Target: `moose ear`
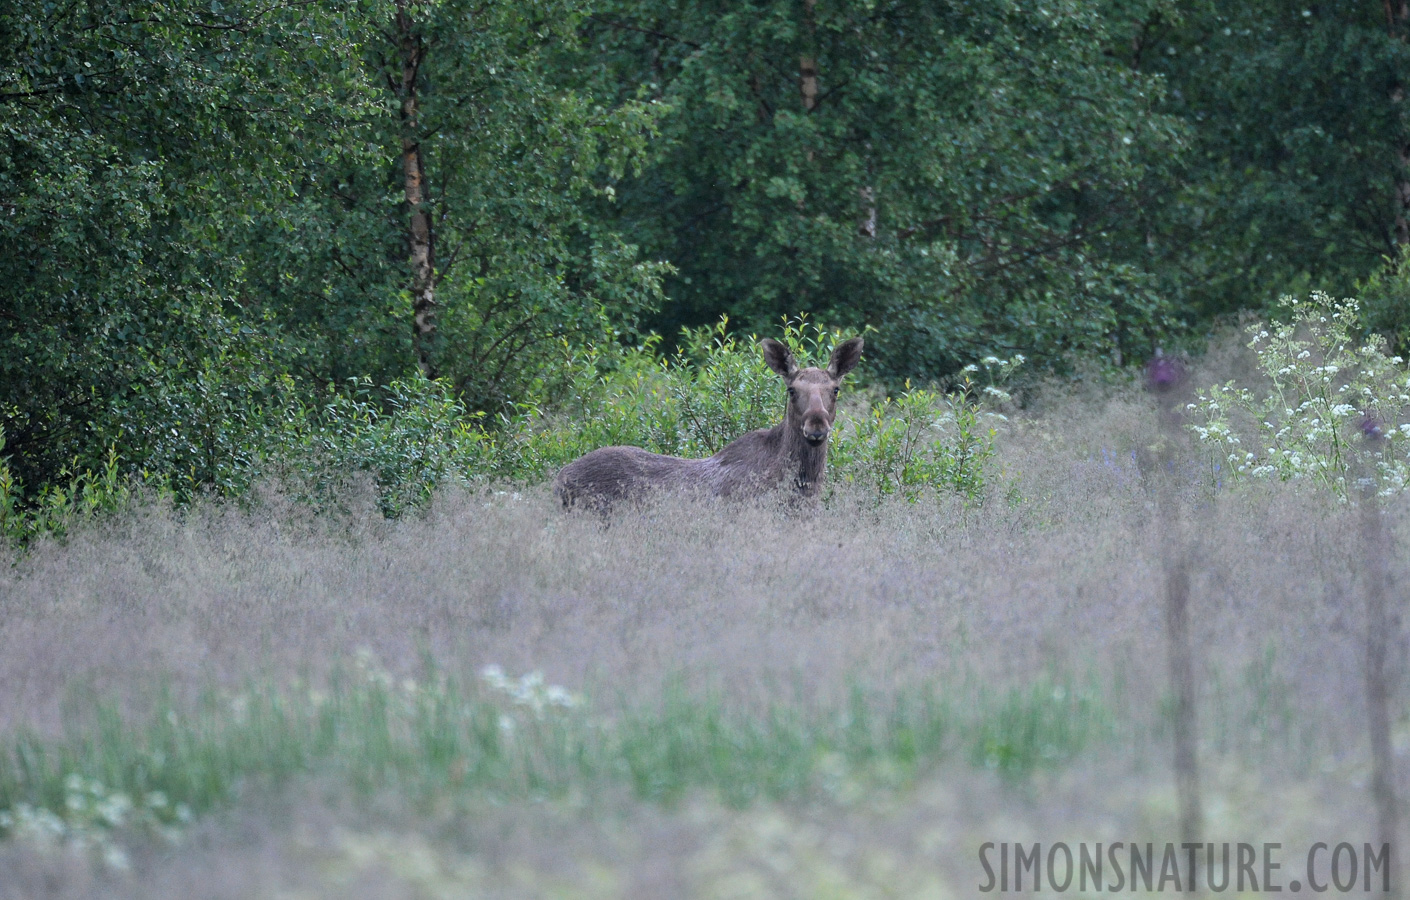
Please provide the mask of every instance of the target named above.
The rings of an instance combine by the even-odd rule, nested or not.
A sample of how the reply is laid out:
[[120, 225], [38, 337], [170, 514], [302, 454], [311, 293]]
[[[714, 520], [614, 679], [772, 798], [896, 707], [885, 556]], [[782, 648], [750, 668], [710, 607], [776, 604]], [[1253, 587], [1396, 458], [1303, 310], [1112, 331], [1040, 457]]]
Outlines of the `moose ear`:
[[799, 367], [791, 351], [783, 344], [771, 338], [765, 338], [760, 343], [764, 359], [768, 367], [784, 379], [791, 379], [797, 372]]
[[834, 350], [827, 368], [828, 373], [835, 379], [839, 379], [856, 367], [860, 360], [864, 343], [862, 337], [854, 337], [837, 346]]

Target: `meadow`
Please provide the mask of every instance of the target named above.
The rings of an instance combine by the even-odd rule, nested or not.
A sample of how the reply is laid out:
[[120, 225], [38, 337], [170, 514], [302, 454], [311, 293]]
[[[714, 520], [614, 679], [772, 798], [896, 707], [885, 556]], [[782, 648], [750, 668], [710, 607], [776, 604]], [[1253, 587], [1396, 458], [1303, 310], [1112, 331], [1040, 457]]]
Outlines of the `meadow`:
[[[372, 485], [347, 487], [337, 511], [316, 513], [271, 485], [246, 502], [175, 507], [157, 498], [33, 544], [0, 575], [0, 866], [0, 897], [968, 897], [986, 881], [978, 853], [983, 842], [1179, 841], [1163, 587], [1167, 559], [1188, 565], [1202, 799], [1207, 840], [1307, 845], [1375, 840], [1364, 668], [1367, 575], [1386, 565], [1391, 586], [1405, 583], [1403, 553], [1368, 559], [1359, 506], [1294, 479], [1223, 484], [1198, 446], [1182, 438], [1161, 458], [1155, 401], [1138, 386], [1050, 392], [994, 426], [993, 481], [983, 499], [947, 491], [910, 500], [841, 483], [815, 508], [668, 498], [601, 518], [562, 512], [546, 487], [443, 486], [423, 510], [387, 520]], [[1410, 509], [1399, 496], [1382, 500], [1380, 518], [1393, 546], [1404, 547]], [[1405, 633], [1397, 616], [1389, 647], [1394, 692], [1405, 697]], [[1391, 708], [1396, 759], [1410, 750], [1403, 699]]]
[[[1256, 850], [1258, 882], [1210, 893], [1272, 893], [1269, 847], [1282, 847], [1281, 889], [1320, 891], [1300, 863], [1321, 846], [1321, 882], [1351, 893], [1397, 864], [1409, 749], [1410, 313], [1410, 3], [1123, 2], [459, 0], [70, 0], [0, 5], [0, 800], [0, 898], [833, 898], [1181, 892], [1192, 872], [1166, 877], [1167, 854], [1087, 887], [1084, 850], [1208, 844]], [[749, 443], [802, 450], [766, 473], [794, 497], [632, 496], [605, 516], [563, 508], [549, 486], [575, 459], [620, 444], [698, 460], [777, 420], [791, 395], [792, 440]], [[758, 488], [736, 464], [674, 465], [618, 451], [558, 482], [612, 488], [613, 458], [719, 490]], [[816, 440], [837, 398], [823, 482]], [[1062, 884], [1058, 847], [1085, 873]]]

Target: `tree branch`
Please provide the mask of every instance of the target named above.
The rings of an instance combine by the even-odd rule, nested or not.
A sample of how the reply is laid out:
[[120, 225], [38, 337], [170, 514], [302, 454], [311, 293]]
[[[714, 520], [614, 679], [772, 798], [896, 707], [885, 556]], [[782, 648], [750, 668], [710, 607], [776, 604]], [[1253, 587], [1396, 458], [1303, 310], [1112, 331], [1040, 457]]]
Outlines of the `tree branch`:
[[629, 23], [610, 20], [589, 14], [585, 18], [615, 29], [635, 32], [685, 45], [695, 49], [702, 49], [702, 44], [651, 29], [638, 26]]

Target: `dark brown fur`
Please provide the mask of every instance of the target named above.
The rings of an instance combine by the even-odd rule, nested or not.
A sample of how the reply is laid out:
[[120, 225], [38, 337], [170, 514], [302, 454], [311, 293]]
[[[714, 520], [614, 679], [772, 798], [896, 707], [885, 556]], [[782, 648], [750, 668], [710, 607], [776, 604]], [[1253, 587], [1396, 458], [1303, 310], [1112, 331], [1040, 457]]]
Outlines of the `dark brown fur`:
[[581, 505], [604, 509], [619, 501], [639, 498], [653, 490], [693, 491], [723, 497], [752, 497], [785, 484], [800, 497], [816, 497], [824, 477], [828, 442], [836, 409], [836, 399], [841, 380], [860, 361], [863, 339], [854, 337], [835, 348], [827, 368], [800, 368], [786, 346], [769, 338], [760, 343], [766, 362], [786, 383], [789, 397], [782, 423], [745, 434], [706, 459], [688, 459], [652, 453], [634, 446], [615, 446], [598, 449], [565, 466], [555, 480], [554, 491], [566, 507]]

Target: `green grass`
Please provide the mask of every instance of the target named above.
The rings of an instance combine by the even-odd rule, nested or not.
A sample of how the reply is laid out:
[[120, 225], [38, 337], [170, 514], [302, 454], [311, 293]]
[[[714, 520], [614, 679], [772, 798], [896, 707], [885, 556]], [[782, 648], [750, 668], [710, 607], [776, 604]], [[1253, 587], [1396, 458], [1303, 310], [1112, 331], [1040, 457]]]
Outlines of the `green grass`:
[[244, 784], [276, 784], [305, 775], [332, 778], [363, 794], [391, 786], [417, 802], [467, 790], [507, 800], [558, 796], [626, 784], [639, 799], [671, 805], [692, 790], [714, 791], [727, 805], [743, 806], [758, 798], [783, 800], [877, 786], [903, 786], [951, 756], [1016, 777], [1073, 760], [1090, 743], [1112, 733], [1114, 719], [1093, 689], [1047, 679], [1024, 690], [994, 691], [978, 687], [949, 692], [940, 683], [884, 694], [855, 687], [837, 702], [731, 704], [716, 691], [691, 688], [683, 678], [669, 678], [656, 701], [646, 704], [588, 702], [529, 677], [453, 677], [435, 673], [421, 683], [398, 681], [363, 657], [319, 691], [303, 685], [249, 684], [241, 693], [209, 693], [188, 710], [158, 694], [145, 715], [120, 714], [115, 705], [92, 698], [74, 706], [65, 736], [45, 739], [28, 733], [10, 738], [0, 757], [0, 810], [47, 810], [76, 830], [114, 825], [83, 811], [106, 797], [151, 812], [146, 821], [162, 827], [232, 802]]

